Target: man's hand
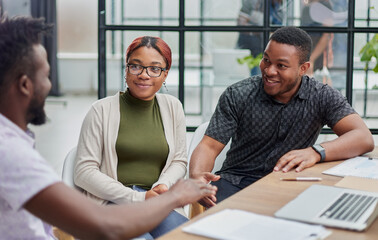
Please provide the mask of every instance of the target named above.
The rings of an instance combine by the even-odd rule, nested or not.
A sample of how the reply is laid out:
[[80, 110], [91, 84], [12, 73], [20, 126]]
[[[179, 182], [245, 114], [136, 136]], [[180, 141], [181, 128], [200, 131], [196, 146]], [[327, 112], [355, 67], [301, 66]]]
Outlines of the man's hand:
[[294, 150], [290, 151], [281, 157], [274, 168], [274, 171], [278, 171], [282, 170], [282, 172], [287, 172], [293, 168], [296, 167], [294, 171], [299, 172], [306, 168], [308, 168], [314, 165], [318, 162], [319, 162], [321, 158], [319, 154], [312, 147], [308, 147], [308, 148], [298, 150]]
[[221, 176], [213, 174], [209, 172], [204, 172], [200, 174], [198, 174], [193, 176], [192, 178], [200, 180], [204, 183], [207, 184], [211, 182], [211, 181], [215, 182], [213, 181], [217, 181], [221, 178], [219, 177]]
[[197, 201], [202, 198], [206, 197], [213, 196], [216, 194], [217, 189], [216, 187], [211, 185], [212, 184], [206, 184], [199, 180], [192, 179], [188, 179], [186, 180], [180, 179], [177, 183], [173, 185], [169, 191], [166, 193], [172, 193], [177, 199], [178, 203], [178, 207], [182, 207], [186, 205]]
[[[221, 178], [219, 177], [221, 176], [213, 174], [209, 172], [203, 172], [203, 173], [193, 176], [193, 178], [197, 179], [203, 182], [204, 183], [209, 184], [212, 180], [212, 182], [217, 181]], [[216, 205], [216, 197], [217, 196], [213, 195], [201, 199], [199, 202], [202, 205], [207, 208], [209, 208]]]

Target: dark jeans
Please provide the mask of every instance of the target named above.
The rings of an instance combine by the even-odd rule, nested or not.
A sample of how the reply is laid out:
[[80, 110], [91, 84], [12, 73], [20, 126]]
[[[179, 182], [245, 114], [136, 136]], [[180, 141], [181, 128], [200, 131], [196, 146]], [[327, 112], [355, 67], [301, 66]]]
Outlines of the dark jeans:
[[216, 193], [217, 203], [218, 203], [222, 201], [232, 195], [248, 186], [258, 180], [259, 179], [248, 177], [244, 177], [240, 182], [238, 185], [234, 185], [230, 182], [222, 178], [221, 177], [218, 181], [212, 182], [210, 183], [218, 187], [217, 195]]

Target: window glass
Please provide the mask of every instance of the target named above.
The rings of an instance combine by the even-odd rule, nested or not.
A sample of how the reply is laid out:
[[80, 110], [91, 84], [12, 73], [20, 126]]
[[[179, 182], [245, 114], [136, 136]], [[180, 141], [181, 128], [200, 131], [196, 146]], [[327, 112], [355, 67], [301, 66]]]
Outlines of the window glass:
[[[57, 37], [58, 51], [59, 53], [92, 54], [97, 54], [98, 49], [97, 46], [97, 38], [98, 34], [97, 27], [97, 4], [93, 4], [92, 0], [83, 0], [79, 1], [73, 0], [57, 0]], [[86, 12], [82, 10], [86, 8]]]
[[371, 70], [376, 66], [377, 61], [373, 58], [370, 62], [361, 61], [361, 57], [360, 52], [361, 50], [369, 40], [371, 40], [374, 34], [358, 33], [355, 36], [354, 66], [353, 77], [353, 106], [358, 113], [364, 118], [366, 118], [366, 123], [367, 121], [369, 127], [374, 128], [378, 128], [378, 121], [374, 120], [378, 115], [377, 108], [378, 110], [378, 74]]
[[347, 53], [347, 33], [338, 33], [312, 32], [308, 32], [312, 39], [313, 43], [313, 50], [311, 55], [310, 60], [312, 67], [307, 73], [308, 75], [313, 76], [319, 81], [329, 85], [339, 90], [345, 94], [346, 82], [346, 75]]
[[378, 0], [358, 0], [358, 4], [356, 0], [355, 9], [355, 26], [358, 27], [369, 27], [367, 26], [374, 27], [378, 27]]
[[303, 26], [315, 26], [330, 27], [334, 26], [341, 27], [346, 27], [348, 20], [348, 0], [302, 0], [300, 6], [301, 4], [300, 25]]
[[[263, 26], [264, 16], [264, 10], [265, 0], [210, 0], [204, 1], [194, 0], [192, 1], [186, 1], [185, 14], [185, 25], [192, 25], [203, 26], [208, 25], [231, 26], [237, 25], [240, 26]], [[270, 23], [275, 26], [284, 24], [289, 24], [288, 20], [293, 13], [293, 1], [271, 0], [269, 5], [270, 17]], [[288, 14], [284, 15], [284, 13], [291, 13], [291, 15]]]
[[[365, 71], [365, 63], [360, 61], [359, 51], [374, 34], [358, 33], [354, 34], [354, 48], [353, 56], [348, 57], [348, 12], [349, 0], [205, 0], [185, 0], [185, 25], [191, 27], [214, 26], [218, 27], [216, 32], [212, 31], [201, 32], [204, 28], [185, 30], [184, 60], [185, 64], [184, 73], [183, 100], [188, 126], [196, 126], [202, 122], [208, 120], [214, 110], [220, 95], [227, 86], [248, 76], [261, 73], [258, 67], [248, 68], [246, 64], [242, 65], [238, 63], [236, 59], [251, 55], [258, 59], [264, 48], [264, 31], [270, 31], [268, 27], [285, 26], [304, 26], [314, 41], [312, 60], [314, 68], [307, 73], [320, 81], [326, 83], [339, 90], [342, 94], [346, 96], [347, 76], [347, 59], [354, 60], [354, 66], [352, 79], [353, 87], [351, 98], [353, 105], [361, 116], [365, 118], [370, 127], [375, 127], [373, 119], [378, 117], [374, 110], [377, 109], [375, 97], [375, 88], [377, 76], [371, 69], [375, 66], [374, 59], [369, 65], [369, 70]], [[152, 26], [176, 26], [178, 31], [164, 32], [116, 31], [112, 33], [107, 30], [107, 54], [109, 59], [117, 59], [117, 62], [122, 61], [122, 55], [131, 41], [137, 36], [149, 34], [157, 34], [169, 43], [174, 53], [174, 63], [167, 80], [168, 93], [177, 96], [179, 87], [178, 56], [179, 43], [178, 39], [179, 31], [184, 30], [178, 26], [179, 12], [179, 0], [144, 0], [138, 1], [124, 0], [106, 0], [106, 23], [133, 26], [143, 25]], [[378, 27], [378, 0], [355, 1], [355, 27]], [[124, 88], [122, 66], [118, 63], [117, 67], [107, 65], [107, 81], [117, 81], [113, 90]], [[230, 32], [229, 26], [246, 26], [239, 32]], [[311, 27], [330, 28], [330, 31], [319, 29]], [[266, 11], [270, 13], [269, 17], [263, 16]], [[331, 27], [338, 27], [337, 31], [333, 32]], [[233, 69], [228, 73], [221, 72]], [[118, 73], [112, 75], [112, 71]]]
[[141, 25], [176, 26], [178, 25], [179, 1], [175, 0], [137, 0], [139, 1], [131, 0], [106, 0], [106, 24], [111, 25], [113, 24], [118, 25]]
[[246, 78], [250, 76], [251, 71], [246, 64], [240, 64], [237, 60], [250, 55], [250, 49], [240, 49], [236, 47], [239, 34], [238, 32], [189, 32], [185, 34], [186, 44], [191, 46], [186, 48], [185, 55], [185, 109], [192, 122], [203, 122], [209, 120], [216, 106], [218, 99], [221, 94], [229, 85]]
[[[241, 7], [241, 0], [208, 0], [204, 1], [196, 0], [187, 1], [185, 3], [185, 25], [197, 25], [201, 26], [208, 25], [212, 25], [233, 26], [237, 24], [237, 19], [239, 11]], [[260, 2], [260, 0], [252, 0], [252, 2]]]

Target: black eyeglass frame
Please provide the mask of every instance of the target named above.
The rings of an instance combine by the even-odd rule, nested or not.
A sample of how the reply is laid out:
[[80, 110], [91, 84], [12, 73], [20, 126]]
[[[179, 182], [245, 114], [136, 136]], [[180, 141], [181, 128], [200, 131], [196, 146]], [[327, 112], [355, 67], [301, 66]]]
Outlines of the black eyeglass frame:
[[[156, 66], [143, 66], [139, 64], [131, 64], [127, 63], [126, 66], [128, 70], [128, 71], [130, 74], [138, 76], [139, 75], [143, 73], [144, 69], [146, 69], [146, 72], [149, 77], [160, 77], [162, 73], [162, 72], [167, 70], [167, 68], [164, 68]], [[151, 76], [149, 73], [148, 68], [151, 68], [149, 67], [158, 68], [161, 70], [159, 75], [157, 76]], [[138, 66], [142, 68], [139, 74], [134, 74], [130, 72], [129, 67], [132, 66]]]

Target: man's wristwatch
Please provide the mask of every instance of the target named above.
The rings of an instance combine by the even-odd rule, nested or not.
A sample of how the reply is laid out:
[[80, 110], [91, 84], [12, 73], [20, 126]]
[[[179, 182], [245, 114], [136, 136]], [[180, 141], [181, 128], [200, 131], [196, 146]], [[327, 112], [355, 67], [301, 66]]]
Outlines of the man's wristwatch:
[[321, 158], [319, 162], [319, 163], [323, 162], [326, 156], [325, 155], [325, 150], [320, 144], [316, 144], [312, 146], [312, 147], [316, 152], [320, 154]]

